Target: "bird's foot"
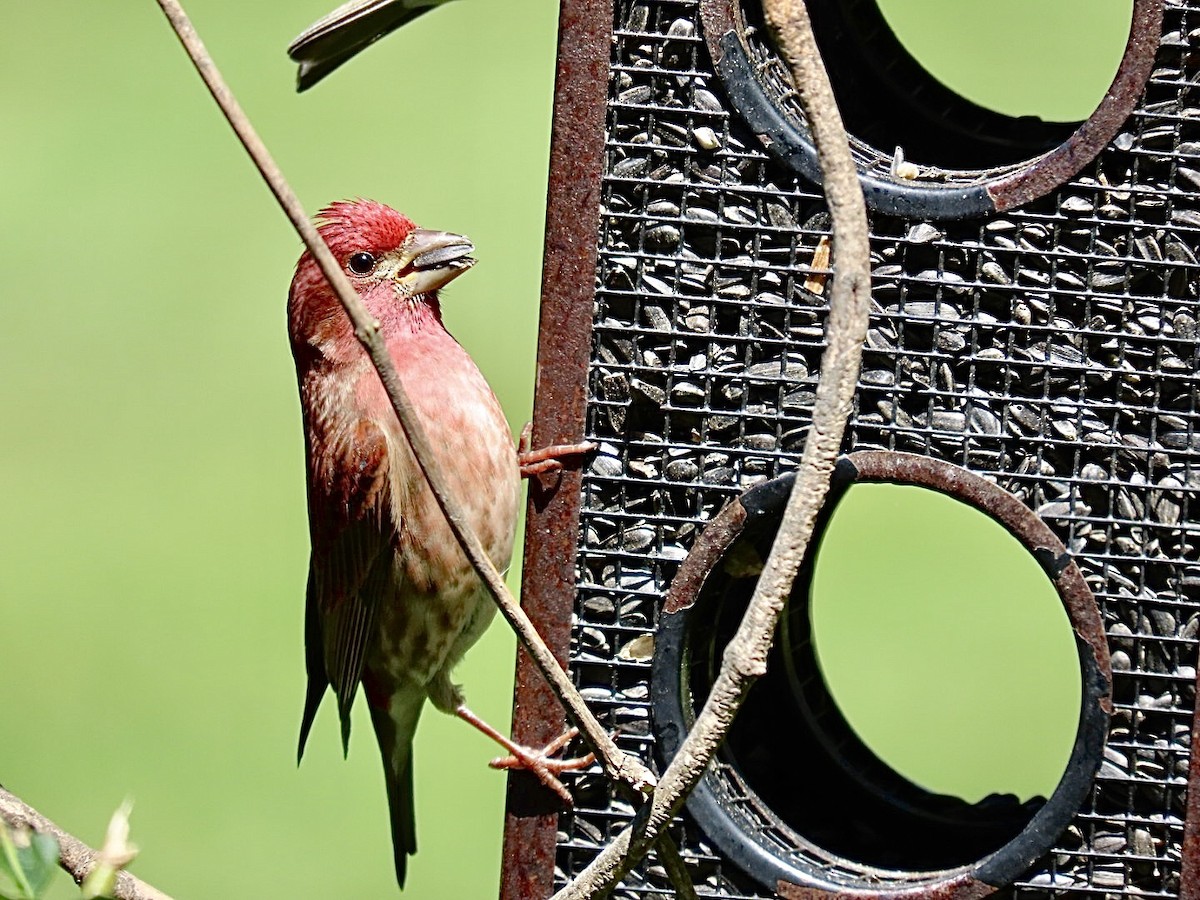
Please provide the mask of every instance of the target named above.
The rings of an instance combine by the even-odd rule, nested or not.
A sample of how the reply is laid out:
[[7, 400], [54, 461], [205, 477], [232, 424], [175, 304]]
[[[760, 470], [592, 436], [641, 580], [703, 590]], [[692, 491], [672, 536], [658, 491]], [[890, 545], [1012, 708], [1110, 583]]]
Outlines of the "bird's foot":
[[531, 748], [513, 744], [508, 755], [490, 760], [489, 767], [496, 769], [525, 769], [534, 774], [544, 786], [552, 790], [570, 806], [573, 802], [571, 796], [557, 776], [562, 772], [579, 770], [594, 764], [595, 756], [592, 752], [580, 757], [564, 759], [553, 758], [554, 754], [560, 751], [579, 733], [577, 728], [571, 728], [541, 749]]
[[475, 727], [509, 751], [509, 755], [490, 760], [489, 766], [495, 769], [524, 769], [530, 771], [545, 786], [556, 793], [567, 805], [573, 805], [572, 797], [557, 776], [563, 772], [584, 769], [596, 760], [593, 753], [581, 757], [568, 759], [557, 759], [552, 756], [563, 749], [579, 733], [577, 728], [571, 728], [541, 749], [527, 747], [517, 744], [501, 734], [473, 713], [463, 704], [455, 710], [457, 716]]
[[563, 457], [581, 456], [595, 450], [598, 446], [595, 442], [587, 441], [570, 444], [553, 445], [530, 451], [529, 447], [532, 431], [532, 422], [523, 429], [518, 446], [518, 462], [522, 479], [537, 475], [563, 469]]

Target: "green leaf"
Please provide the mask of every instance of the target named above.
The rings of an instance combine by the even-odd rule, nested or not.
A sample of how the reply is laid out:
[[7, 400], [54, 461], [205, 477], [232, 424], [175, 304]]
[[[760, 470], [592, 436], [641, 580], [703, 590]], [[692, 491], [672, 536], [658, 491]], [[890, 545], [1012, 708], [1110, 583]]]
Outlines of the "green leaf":
[[7, 824], [0, 821], [0, 896], [8, 900], [34, 900], [32, 889], [24, 873], [12, 835]]
[[59, 857], [58, 843], [52, 836], [22, 831], [19, 839], [11, 832], [6, 823], [0, 822], [0, 898], [7, 900], [37, 900], [45, 890], [55, 873]]
[[29, 847], [18, 848], [18, 854], [26, 876], [35, 896], [41, 896], [58, 870], [58, 865], [60, 853], [58, 844], [54, 836], [34, 832], [31, 836]]

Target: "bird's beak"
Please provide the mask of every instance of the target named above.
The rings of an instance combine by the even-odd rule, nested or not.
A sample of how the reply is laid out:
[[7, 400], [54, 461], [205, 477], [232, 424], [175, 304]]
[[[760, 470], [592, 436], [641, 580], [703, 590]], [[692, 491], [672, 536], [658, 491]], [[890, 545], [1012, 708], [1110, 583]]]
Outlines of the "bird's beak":
[[418, 229], [411, 232], [401, 248], [401, 259], [396, 281], [410, 295], [425, 293], [441, 288], [475, 264], [475, 259], [470, 256], [475, 248], [466, 237], [452, 233]]

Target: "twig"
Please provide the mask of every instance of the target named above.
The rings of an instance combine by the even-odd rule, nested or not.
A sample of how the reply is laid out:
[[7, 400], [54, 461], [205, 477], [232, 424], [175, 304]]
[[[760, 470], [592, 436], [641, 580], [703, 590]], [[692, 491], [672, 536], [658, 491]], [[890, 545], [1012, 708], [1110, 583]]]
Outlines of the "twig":
[[695, 887], [678, 848], [670, 834], [665, 830], [660, 833], [657, 842], [657, 850], [659, 858], [675, 891], [676, 900], [699, 900]]
[[177, 0], [157, 0], [183, 46], [235, 133], [335, 292], [355, 328], [355, 335], [373, 362], [416, 459], [462, 549], [503, 614], [610, 775], [643, 791], [654, 784], [654, 777], [639, 760], [622, 752], [590, 710], [570, 679], [507, 588], [505, 582], [470, 527], [459, 503], [451, 494], [425, 431], [393, 366], [378, 322], [368, 313], [232, 93]]
[[830, 293], [827, 339], [813, 411], [813, 420], [783, 519], [763, 571], [738, 630], [724, 651], [722, 666], [707, 701], [636, 824], [622, 831], [554, 900], [580, 900], [608, 892], [642, 856], [676, 814], [726, 734], [741, 703], [753, 682], [764, 673], [775, 628], [812, 534], [842, 442], [857, 381], [870, 310], [870, 256], [865, 204], [848, 141], [813, 34], [804, 0], [763, 0], [764, 11], [791, 71], [817, 147], [832, 224], [836, 267]]
[[[0, 786], [0, 818], [14, 827], [22, 827], [54, 837], [58, 843], [60, 852], [59, 865], [80, 885], [97, 860], [98, 852], [61, 828], [7, 790]], [[172, 900], [169, 896], [124, 870], [117, 875], [116, 889], [113, 896], [116, 900]]]

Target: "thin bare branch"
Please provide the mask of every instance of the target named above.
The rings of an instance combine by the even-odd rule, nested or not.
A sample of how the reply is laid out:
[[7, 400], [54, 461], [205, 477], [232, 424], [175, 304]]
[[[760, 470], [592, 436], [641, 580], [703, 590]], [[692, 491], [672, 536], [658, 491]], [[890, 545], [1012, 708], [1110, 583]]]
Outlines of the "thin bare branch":
[[[97, 851], [67, 832], [7, 790], [0, 786], [0, 817], [12, 827], [25, 828], [54, 837], [58, 843], [60, 851], [59, 865], [80, 885], [96, 862], [99, 855]], [[115, 900], [172, 900], [169, 896], [125, 871], [121, 871], [117, 877]]]
[[457, 499], [452, 497], [429, 440], [390, 359], [378, 322], [368, 313], [232, 93], [177, 0], [157, 0], [188, 55], [280, 205], [323, 272], [354, 325], [355, 334], [373, 362], [415, 456], [451, 528], [466, 555], [503, 614], [585, 738], [605, 766], [610, 776], [644, 790], [654, 783], [654, 777], [639, 760], [623, 753], [586, 705], [578, 691], [507, 588], [503, 578], [472, 531]]
[[824, 501], [833, 467], [839, 454], [854, 395], [869, 316], [870, 282], [869, 237], [864, 200], [846, 135], [812, 31], [804, 0], [763, 0], [764, 11], [792, 73], [818, 151], [832, 224], [835, 273], [831, 288], [827, 338], [813, 412], [813, 420], [788, 504], [764, 569], [737, 631], [724, 652], [721, 669], [709, 696], [694, 725], [634, 825], [621, 832], [576, 879], [556, 894], [554, 900], [582, 900], [606, 894], [648, 850], [682, 805], [725, 736], [744, 697], [755, 680], [764, 673], [775, 628], [812, 535], [815, 519]]
[[659, 836], [657, 842], [657, 851], [659, 859], [665, 869], [675, 891], [676, 900], [699, 900], [695, 887], [678, 848], [670, 834], [665, 829]]

